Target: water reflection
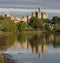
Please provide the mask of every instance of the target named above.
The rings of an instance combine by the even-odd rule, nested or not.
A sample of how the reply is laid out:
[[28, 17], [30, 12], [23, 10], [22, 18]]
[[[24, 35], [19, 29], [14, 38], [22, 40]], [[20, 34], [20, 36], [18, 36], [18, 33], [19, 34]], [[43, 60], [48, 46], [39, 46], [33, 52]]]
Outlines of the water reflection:
[[32, 48], [32, 52], [34, 53], [38, 53], [39, 57], [41, 56], [44, 51], [46, 53], [48, 49], [48, 45], [47, 44], [45, 35], [35, 35], [29, 39], [29, 42]]
[[60, 47], [60, 34], [55, 35], [57, 34], [54, 35], [54, 39], [53, 46], [56, 47]]
[[4, 63], [4, 60], [3, 55], [4, 54], [0, 53], [0, 63]]
[[[20, 52], [19, 53], [22, 51], [23, 52], [29, 52], [34, 54], [38, 54], [39, 59], [43, 54], [47, 54], [49, 48], [48, 48], [50, 44], [55, 48], [56, 48], [60, 47], [60, 34], [49, 34], [45, 33], [37, 34], [31, 34], [21, 33], [19, 34], [8, 34], [0, 35], [0, 51], [5, 51], [16, 52], [14, 53], [18, 52], [16, 53]], [[6, 60], [5, 59], [5, 61], [6, 61]]]
[[0, 35], [0, 50], [5, 50], [11, 46], [13, 44], [14, 44], [16, 38], [15, 34], [3, 34], [5, 35]]

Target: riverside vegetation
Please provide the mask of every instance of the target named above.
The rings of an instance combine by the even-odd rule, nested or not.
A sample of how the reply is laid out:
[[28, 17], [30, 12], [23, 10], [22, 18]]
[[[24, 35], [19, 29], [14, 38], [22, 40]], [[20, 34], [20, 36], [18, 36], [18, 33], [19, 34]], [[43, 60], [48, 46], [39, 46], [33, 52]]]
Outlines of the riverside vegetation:
[[5, 32], [16, 32], [20, 31], [18, 32], [23, 31], [48, 31], [46, 32], [50, 31], [55, 32], [60, 32], [60, 17], [56, 16], [55, 16], [51, 19], [40, 19], [33, 17], [32, 17], [28, 23], [21, 22], [16, 24], [8, 17], [4, 17], [0, 16], [0, 31]]
[[[15, 62], [15, 60], [19, 61], [19, 63], [20, 63], [21, 60], [18, 60], [17, 57], [19, 57], [19, 59], [21, 59], [22, 58], [22, 61], [24, 61], [24, 58], [26, 59], [25, 63], [27, 61], [28, 58], [27, 58], [27, 54], [29, 57], [32, 56], [34, 59], [36, 56], [37, 55], [38, 60], [41, 61], [40, 59], [41, 59], [42, 56], [46, 58], [46, 55], [48, 56], [48, 53], [52, 52], [53, 53], [54, 50], [55, 50], [54, 54], [57, 56], [57, 55], [60, 55], [60, 53], [56, 53], [56, 49], [57, 49], [57, 52], [59, 51], [60, 48], [60, 34], [53, 34], [53, 33], [39, 33], [37, 34], [35, 33], [35, 34], [30, 34], [29, 32], [27, 35], [26, 33], [13, 34], [12, 32], [11, 34], [2, 34], [2, 35], [0, 35], [0, 51], [5, 51], [9, 53], [9, 51], [11, 51], [11, 53], [12, 53], [12, 50], [15, 53], [15, 51], [17, 51], [17, 53], [16, 54], [12, 54], [12, 56], [9, 55], [8, 53], [7, 56], [5, 55], [4, 57], [3, 54], [0, 54], [0, 63], [18, 63], [18, 62]], [[25, 52], [28, 52], [28, 53], [24, 54], [24, 51], [23, 54], [20, 54], [20, 52], [19, 51], [23, 50], [23, 51], [26, 50]], [[49, 59], [51, 55], [51, 58], [54, 57], [54, 60], [52, 60], [53, 61], [55, 60], [55, 56], [52, 56], [53, 54], [52, 55], [49, 54]], [[31, 50], [31, 52], [28, 52], [28, 50]], [[32, 54], [36, 54], [36, 55], [34, 55], [34, 58]], [[59, 60], [59, 58], [60, 56], [56, 58], [58, 58], [58, 60]], [[50, 62], [51, 60], [49, 60], [49, 63], [52, 63]], [[30, 58], [30, 61], [31, 61], [31, 58]], [[34, 60], [33, 63], [35, 63]], [[52, 50], [51, 50], [52, 47]], [[31, 53], [31, 56], [30, 53]], [[46, 55], [43, 54], [46, 54]], [[25, 57], [26, 54], [26, 57]], [[37, 61], [36, 59], [35, 60]], [[49, 52], [49, 51], [51, 51]], [[17, 55], [15, 56], [15, 55]], [[22, 55], [20, 56], [20, 55]], [[23, 58], [22, 57], [23, 56]], [[9, 61], [11, 61], [9, 62]], [[30, 55], [30, 56], [29, 55]], [[21, 57], [21, 58], [20, 57]], [[15, 59], [16, 58], [16, 59]], [[57, 60], [57, 59], [56, 59]], [[48, 60], [47, 60], [48, 61]], [[59, 62], [59, 61], [58, 61]], [[54, 63], [54, 62], [53, 63]]]
[[11, 22], [11, 19], [7, 17], [4, 17], [0, 16], [0, 31], [5, 32], [16, 32], [16, 26], [12, 20]]

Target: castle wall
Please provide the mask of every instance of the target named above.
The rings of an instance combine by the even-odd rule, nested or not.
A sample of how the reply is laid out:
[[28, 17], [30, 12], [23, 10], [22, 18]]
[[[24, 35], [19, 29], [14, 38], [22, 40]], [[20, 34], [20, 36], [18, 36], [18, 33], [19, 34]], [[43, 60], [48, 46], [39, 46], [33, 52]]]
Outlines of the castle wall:
[[48, 16], [47, 12], [43, 12], [42, 14], [43, 14], [42, 18], [43, 16], [43, 19], [47, 19], [48, 17]]
[[26, 23], [27, 23], [27, 17], [24, 17], [20, 20], [22, 21]]
[[31, 17], [32, 16], [27, 16], [27, 22], [29, 22], [29, 21]]
[[32, 17], [36, 17], [36, 13], [34, 12], [32, 12]]
[[38, 18], [41, 19], [41, 12], [38, 12]]

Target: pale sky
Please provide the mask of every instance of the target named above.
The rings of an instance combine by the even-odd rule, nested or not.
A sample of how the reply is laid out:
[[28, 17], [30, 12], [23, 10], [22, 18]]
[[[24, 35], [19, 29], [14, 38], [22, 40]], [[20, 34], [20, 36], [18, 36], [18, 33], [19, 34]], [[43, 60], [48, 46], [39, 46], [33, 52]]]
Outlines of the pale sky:
[[[33, 9], [37, 9], [38, 7], [41, 7], [42, 9], [48, 9], [49, 11], [47, 11], [50, 14], [50, 13], [53, 13], [54, 14], [55, 11], [56, 15], [60, 16], [60, 0], [0, 0], [0, 12], [2, 7], [4, 9], [4, 12], [8, 8], [10, 10], [10, 12], [14, 10], [17, 8], [17, 9], [22, 9], [22, 10], [20, 10], [22, 13], [20, 13], [21, 15], [23, 13], [22, 10], [24, 11], [24, 9], [29, 9], [29, 10], [32, 9], [33, 10]], [[13, 10], [11, 10], [11, 8], [14, 8]], [[15, 12], [17, 12], [17, 10]], [[17, 14], [19, 14], [18, 12]], [[54, 11], [54, 10], [56, 10]], [[51, 15], [50, 16], [51, 16]]]

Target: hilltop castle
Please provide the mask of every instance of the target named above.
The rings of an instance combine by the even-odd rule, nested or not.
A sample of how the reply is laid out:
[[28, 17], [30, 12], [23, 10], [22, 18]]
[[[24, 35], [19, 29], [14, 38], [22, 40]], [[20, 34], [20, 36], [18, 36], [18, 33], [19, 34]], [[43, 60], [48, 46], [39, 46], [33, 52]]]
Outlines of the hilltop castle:
[[40, 7], [39, 9], [38, 7], [38, 11], [32, 12], [32, 17], [35, 17], [41, 19], [47, 19], [48, 17], [48, 13], [46, 12], [42, 12]]

